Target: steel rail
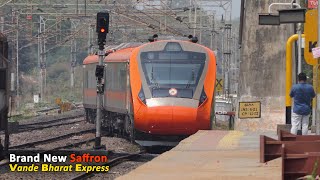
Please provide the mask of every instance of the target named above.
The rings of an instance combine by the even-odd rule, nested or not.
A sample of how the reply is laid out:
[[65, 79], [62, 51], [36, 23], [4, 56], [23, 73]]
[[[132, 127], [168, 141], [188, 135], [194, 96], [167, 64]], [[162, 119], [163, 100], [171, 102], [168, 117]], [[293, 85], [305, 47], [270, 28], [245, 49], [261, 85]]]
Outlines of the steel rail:
[[14, 146], [9, 147], [9, 149], [14, 149], [30, 147], [37, 145], [44, 144], [51, 142], [52, 142], [67, 138], [77, 135], [88, 133], [94, 132], [94, 129], [90, 129], [88, 130], [84, 130], [76, 132], [74, 132], [55, 137], [42, 140], [38, 141], [32, 142], [27, 143]]

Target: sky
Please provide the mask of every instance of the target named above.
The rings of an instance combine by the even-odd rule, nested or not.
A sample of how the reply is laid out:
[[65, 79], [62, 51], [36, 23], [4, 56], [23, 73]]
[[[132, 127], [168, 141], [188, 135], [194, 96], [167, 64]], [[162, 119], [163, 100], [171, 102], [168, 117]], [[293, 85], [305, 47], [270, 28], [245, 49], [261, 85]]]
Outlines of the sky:
[[235, 18], [240, 17], [240, 10], [241, 0], [232, 0], [232, 18]]

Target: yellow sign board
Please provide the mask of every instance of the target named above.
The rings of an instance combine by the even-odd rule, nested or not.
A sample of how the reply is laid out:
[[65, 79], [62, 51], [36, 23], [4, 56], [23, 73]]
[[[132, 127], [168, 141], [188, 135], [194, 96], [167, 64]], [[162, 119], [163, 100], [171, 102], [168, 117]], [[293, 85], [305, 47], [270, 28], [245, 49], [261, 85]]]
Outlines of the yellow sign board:
[[239, 113], [238, 115], [240, 119], [251, 118], [260, 118], [261, 116], [261, 102], [239, 102]]
[[318, 60], [313, 58], [312, 49], [313, 48], [317, 47], [317, 29], [318, 31], [317, 25], [318, 21], [317, 23], [318, 17], [317, 19], [318, 14], [317, 9], [312, 9], [314, 10], [308, 10], [306, 14], [305, 33], [304, 31], [305, 37], [305, 41], [304, 56], [307, 63], [307, 64], [312, 65], [316, 65]]
[[216, 91], [219, 92], [223, 92], [223, 79], [216, 79]]

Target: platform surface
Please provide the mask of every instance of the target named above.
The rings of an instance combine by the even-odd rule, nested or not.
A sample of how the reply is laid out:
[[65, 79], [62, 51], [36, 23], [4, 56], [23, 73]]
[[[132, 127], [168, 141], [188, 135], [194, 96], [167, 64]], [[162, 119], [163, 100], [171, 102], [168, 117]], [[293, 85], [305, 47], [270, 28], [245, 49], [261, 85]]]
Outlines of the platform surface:
[[259, 163], [259, 135], [266, 135], [273, 138], [277, 138], [276, 132], [264, 133], [259, 133], [235, 131], [198, 131], [197, 133], [182, 141], [176, 147], [169, 151], [164, 153], [151, 161], [146, 163], [127, 174], [118, 178], [118, 180], [145, 179], [151, 180], [188, 179], [231, 179], [244, 179], [270, 179], [274, 180], [281, 179], [281, 158], [265, 163]]

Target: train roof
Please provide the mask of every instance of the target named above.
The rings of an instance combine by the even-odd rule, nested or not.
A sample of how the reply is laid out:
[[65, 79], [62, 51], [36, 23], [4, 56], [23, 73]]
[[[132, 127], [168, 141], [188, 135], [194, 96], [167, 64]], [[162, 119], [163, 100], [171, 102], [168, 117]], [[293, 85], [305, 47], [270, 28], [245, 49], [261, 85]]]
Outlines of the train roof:
[[[106, 52], [114, 50], [115, 50], [117, 51], [111, 53], [107, 56], [105, 57], [104, 62], [128, 62], [132, 53], [133, 50], [138, 47], [142, 47], [151, 44], [156, 42], [148, 42], [150, 43], [135, 43], [137, 44], [131, 43], [123, 43], [115, 47], [113, 46], [109, 46], [106, 48]], [[98, 55], [89, 55], [84, 59], [83, 64], [87, 64], [98, 63], [99, 60]], [[157, 42], [181, 42], [186, 42], [194, 44], [202, 48], [204, 48], [210, 50], [210, 49], [200, 44], [189, 42], [191, 41], [179, 40], [158, 40]], [[116, 49], [121, 48], [118, 50], [116, 50]]]
[[[109, 54], [109, 55], [105, 57], [104, 62], [128, 62], [129, 59], [132, 52], [135, 48], [136, 47], [129, 47], [131, 48], [127, 48], [121, 49]], [[88, 58], [87, 56], [83, 62], [83, 64], [89, 64], [96, 63], [100, 60], [99, 59], [98, 55], [89, 55]]]
[[110, 62], [119, 62], [123, 61], [127, 62], [129, 60], [133, 50], [136, 48], [134, 47], [130, 47], [132, 48], [128, 48], [122, 49], [108, 55], [105, 59], [105, 61]]

